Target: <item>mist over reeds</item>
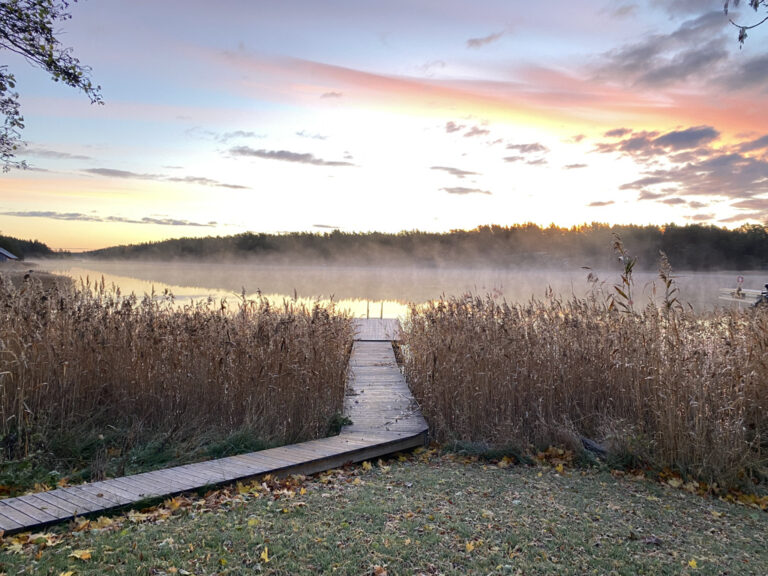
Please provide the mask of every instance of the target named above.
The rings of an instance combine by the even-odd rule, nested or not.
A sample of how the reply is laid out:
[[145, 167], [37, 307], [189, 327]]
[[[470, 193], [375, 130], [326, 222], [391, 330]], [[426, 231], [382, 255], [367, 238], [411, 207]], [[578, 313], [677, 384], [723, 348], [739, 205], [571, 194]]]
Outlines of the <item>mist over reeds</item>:
[[583, 438], [602, 445], [611, 458], [642, 467], [671, 468], [697, 479], [726, 486], [768, 481], [768, 313], [767, 309], [723, 310], [702, 314], [680, 305], [670, 273], [662, 274], [662, 304], [644, 306], [632, 297], [631, 269], [613, 288], [597, 285], [587, 298], [551, 296], [512, 304], [491, 296], [450, 297], [412, 308], [405, 329], [403, 355], [407, 378], [437, 441], [514, 448], [523, 452], [555, 445], [581, 450]]

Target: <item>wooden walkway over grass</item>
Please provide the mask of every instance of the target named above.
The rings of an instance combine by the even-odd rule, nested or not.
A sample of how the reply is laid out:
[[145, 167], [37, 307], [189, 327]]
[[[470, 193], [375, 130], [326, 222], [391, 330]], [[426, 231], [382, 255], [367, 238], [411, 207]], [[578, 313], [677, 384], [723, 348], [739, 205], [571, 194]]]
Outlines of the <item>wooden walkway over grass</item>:
[[236, 456], [96, 482], [0, 500], [0, 529], [6, 533], [34, 529], [80, 516], [98, 513], [209, 486], [215, 486], [266, 474], [282, 475], [301, 474], [306, 475], [424, 445], [427, 439], [427, 426], [396, 363], [391, 341], [400, 337], [398, 320], [356, 320], [357, 335], [350, 361], [345, 402], [345, 414], [352, 422], [337, 436]]

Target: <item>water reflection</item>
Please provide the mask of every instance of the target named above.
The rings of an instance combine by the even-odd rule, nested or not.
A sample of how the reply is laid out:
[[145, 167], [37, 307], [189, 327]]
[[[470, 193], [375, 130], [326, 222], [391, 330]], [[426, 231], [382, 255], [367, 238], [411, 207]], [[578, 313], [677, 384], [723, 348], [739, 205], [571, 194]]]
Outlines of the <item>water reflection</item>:
[[[331, 300], [356, 317], [405, 317], [408, 303], [420, 304], [447, 295], [459, 295], [469, 292], [479, 295], [491, 294], [511, 302], [527, 301], [532, 297], [543, 298], [548, 289], [563, 298], [585, 296], [590, 289], [585, 270], [458, 268], [427, 269], [402, 267], [282, 266], [253, 264], [183, 262], [179, 263], [62, 260], [38, 263], [41, 268], [79, 280], [88, 278], [93, 282], [103, 279], [108, 284], [118, 286], [124, 294], [162, 293], [166, 289], [173, 293], [177, 302], [184, 303], [209, 297], [226, 299], [234, 304], [244, 292], [248, 298], [260, 292], [277, 304], [293, 298], [310, 305], [316, 301], [326, 303]], [[744, 275], [744, 288], [760, 288], [768, 279], [766, 272], [677, 272], [681, 299], [700, 311], [726, 304], [717, 300], [719, 288], [735, 288], [738, 275]], [[636, 301], [640, 306], [663, 293], [663, 288], [654, 273], [638, 271], [635, 275]], [[618, 270], [597, 272], [605, 292], [609, 291], [618, 278]]]

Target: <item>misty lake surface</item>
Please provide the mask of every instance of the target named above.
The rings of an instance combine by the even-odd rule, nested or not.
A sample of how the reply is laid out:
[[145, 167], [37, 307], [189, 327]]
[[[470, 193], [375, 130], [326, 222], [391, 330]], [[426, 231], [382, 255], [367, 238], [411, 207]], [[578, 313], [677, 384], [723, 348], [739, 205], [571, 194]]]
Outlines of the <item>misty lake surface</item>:
[[[544, 299], [549, 287], [560, 298], [583, 297], [590, 291], [585, 269], [541, 269], [370, 267], [265, 265], [257, 262], [236, 263], [186, 262], [148, 262], [77, 260], [37, 261], [39, 269], [70, 277], [77, 281], [101, 282], [119, 287], [123, 294], [161, 294], [168, 289], [179, 303], [208, 298], [225, 298], [234, 305], [243, 292], [249, 297], [261, 293], [275, 303], [296, 297], [305, 303], [333, 301], [356, 317], [405, 318], [409, 304], [421, 304], [446, 296], [458, 296], [468, 293], [478, 296], [492, 295], [508, 302], [524, 302], [533, 298]], [[744, 277], [743, 288], [761, 289], [768, 280], [768, 271], [684, 272], [676, 272], [681, 301], [690, 303], [696, 310], [703, 311], [719, 306], [735, 305], [718, 299], [719, 288], [735, 288], [739, 274]], [[663, 286], [654, 272], [635, 272], [635, 301], [638, 306], [644, 305], [657, 294], [663, 294]], [[607, 293], [620, 279], [619, 267], [615, 270], [595, 271]]]

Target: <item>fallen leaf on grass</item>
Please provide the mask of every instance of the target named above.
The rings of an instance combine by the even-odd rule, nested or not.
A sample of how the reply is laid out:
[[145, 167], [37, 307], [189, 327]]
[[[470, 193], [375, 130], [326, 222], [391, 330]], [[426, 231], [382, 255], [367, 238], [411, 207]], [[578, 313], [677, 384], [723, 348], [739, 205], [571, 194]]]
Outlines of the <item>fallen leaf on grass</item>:
[[688, 563], [688, 566], [693, 569], [697, 569], [697, 562], [695, 559], [691, 559]]
[[93, 551], [86, 549], [79, 550], [75, 550], [67, 557], [78, 559], [84, 561], [90, 560], [92, 558], [91, 553]]
[[672, 477], [667, 480], [667, 484], [672, 487], [675, 488], [680, 488], [684, 483], [682, 479], [678, 477]]
[[261, 560], [265, 563], [269, 563], [270, 561], [267, 545], [266, 547], [265, 545], [264, 549], [260, 555]]
[[514, 459], [509, 456], [505, 456], [497, 463], [497, 467], [504, 469], [509, 467], [513, 465], [515, 463]]
[[62, 572], [58, 575], [61, 576], [74, 576], [75, 572], [75, 571], [70, 570], [68, 571]]
[[373, 576], [387, 576], [387, 571], [384, 567], [377, 565], [376, 564], [373, 568]]
[[372, 466], [369, 461], [364, 461], [362, 464], [362, 468], [364, 471], [368, 471], [372, 470]]

